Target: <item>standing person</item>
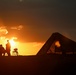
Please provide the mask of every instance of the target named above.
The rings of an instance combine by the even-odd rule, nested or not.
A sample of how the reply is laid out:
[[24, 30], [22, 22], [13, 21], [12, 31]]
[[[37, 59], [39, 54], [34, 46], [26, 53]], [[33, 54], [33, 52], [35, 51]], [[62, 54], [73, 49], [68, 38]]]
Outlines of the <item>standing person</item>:
[[9, 40], [7, 40], [6, 49], [6, 51], [9, 57], [11, 54], [10, 55], [11, 47]]

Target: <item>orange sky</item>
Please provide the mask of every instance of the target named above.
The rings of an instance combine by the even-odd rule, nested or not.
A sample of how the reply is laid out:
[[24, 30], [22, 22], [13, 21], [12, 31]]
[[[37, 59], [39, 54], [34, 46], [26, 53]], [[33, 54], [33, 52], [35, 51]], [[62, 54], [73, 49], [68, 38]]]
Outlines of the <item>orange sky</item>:
[[[16, 41], [13, 40], [13, 43], [11, 40], [10, 44], [11, 42], [11, 55], [14, 48], [18, 48], [19, 55], [36, 55], [38, 51], [39, 51], [43, 44], [43, 43], [32, 42], [24, 43], [23, 43]], [[1, 37], [0, 40], [0, 44], [2, 44], [5, 49], [6, 41], [7, 39], [5, 37]], [[12, 39], [13, 38], [9, 39], [12, 40]], [[14, 36], [13, 39], [15, 38]]]
[[[14, 42], [16, 42], [15, 46], [18, 47], [19, 51], [19, 54], [23, 55], [36, 54], [43, 44], [43, 43], [40, 42], [45, 42], [51, 35], [51, 34], [55, 32], [59, 32], [64, 35], [76, 41], [76, 22], [75, 18], [76, 14], [75, 12], [76, 12], [75, 8], [76, 6], [75, 2], [68, 0], [67, 2], [65, 1], [61, 2], [63, 1], [49, 0], [44, 1], [46, 0], [7, 0], [9, 1], [4, 0], [0, 0], [0, 42], [5, 48], [6, 40], [7, 39], [11, 39], [13, 37], [17, 37], [13, 39], [17, 40]], [[19, 39], [16, 39], [17, 38]]]
[[[19, 55], [36, 55], [38, 51], [39, 51], [43, 44], [44, 43], [38, 42], [26, 42], [27, 40], [25, 42], [21, 42], [20, 38], [19, 40], [17, 35], [15, 38], [13, 35], [15, 34], [15, 31], [12, 35], [12, 33], [9, 32], [13, 30], [12, 29], [19, 31], [21, 31], [22, 28], [23, 30], [23, 25], [13, 26], [9, 28], [12, 30], [8, 31], [8, 29], [5, 25], [4, 27], [4, 24], [0, 18], [0, 44], [2, 44], [4, 48], [5, 48], [7, 41], [7, 39], [9, 39], [11, 43], [11, 55], [14, 48], [18, 48]], [[7, 35], [10, 33], [10, 36], [7, 37]], [[31, 39], [33, 38], [29, 38], [29, 40]]]

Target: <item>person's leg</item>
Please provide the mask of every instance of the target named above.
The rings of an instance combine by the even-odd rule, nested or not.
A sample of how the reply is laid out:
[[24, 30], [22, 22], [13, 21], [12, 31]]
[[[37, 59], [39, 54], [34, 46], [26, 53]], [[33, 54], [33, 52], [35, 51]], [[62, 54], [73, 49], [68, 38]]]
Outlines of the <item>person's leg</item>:
[[8, 56], [11, 56], [10, 52], [11, 51], [7, 52]]
[[0, 52], [0, 56], [2, 56], [2, 52]]

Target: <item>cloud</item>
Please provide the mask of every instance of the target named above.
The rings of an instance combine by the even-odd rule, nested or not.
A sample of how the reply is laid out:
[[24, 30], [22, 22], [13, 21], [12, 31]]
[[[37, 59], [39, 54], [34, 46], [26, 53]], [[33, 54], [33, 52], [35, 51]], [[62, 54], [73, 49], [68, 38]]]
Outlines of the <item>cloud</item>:
[[[17, 36], [20, 41], [23, 42], [27, 42], [25, 41], [30, 42], [30, 41], [35, 42], [43, 42], [47, 40], [52, 33], [56, 31], [57, 33], [57, 31], [61, 33], [65, 33], [66, 32], [67, 34], [72, 36], [75, 37], [76, 29], [75, 31], [76, 26], [75, 15], [76, 17], [75, 11], [76, 13], [75, 7], [76, 9], [76, 4], [75, 4], [76, 2], [68, 0], [69, 1], [63, 0], [36, 0], [24, 0], [21, 5], [21, 3], [16, 3], [20, 1], [15, 0], [12, 0], [12, 2], [9, 0], [7, 4], [6, 2], [6, 1], [2, 0], [2, 2], [0, 1], [2, 12], [1, 15], [3, 15], [2, 18], [3, 19], [3, 23], [7, 26], [9, 33], [8, 35], [9, 37], [13, 36]], [[0, 24], [3, 25], [1, 21], [0, 20]], [[11, 25], [11, 29], [10, 27]], [[35, 46], [37, 46], [36, 44]], [[23, 25], [20, 25], [21, 24]], [[26, 26], [23, 26], [24, 25]]]
[[0, 36], [8, 34], [8, 31], [5, 26], [0, 26]]
[[18, 30], [20, 30], [24, 27], [21, 25], [20, 25], [18, 26]]
[[12, 37], [11, 40], [17, 41], [18, 38], [16, 37]]
[[21, 25], [17, 26], [11, 27], [11, 29], [16, 30], [21, 30], [23, 27], [23, 25]]
[[13, 40], [14, 38], [14, 40], [18, 38], [16, 37], [12, 37]]
[[2, 36], [1, 35], [0, 40], [3, 40], [7, 38]]

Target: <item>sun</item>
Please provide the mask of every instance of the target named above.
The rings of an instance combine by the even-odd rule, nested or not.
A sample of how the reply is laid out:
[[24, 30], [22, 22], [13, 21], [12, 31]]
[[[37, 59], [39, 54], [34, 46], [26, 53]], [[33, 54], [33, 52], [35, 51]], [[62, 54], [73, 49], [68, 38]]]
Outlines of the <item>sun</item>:
[[15, 42], [12, 38], [10, 41], [11, 46], [15, 46]]

